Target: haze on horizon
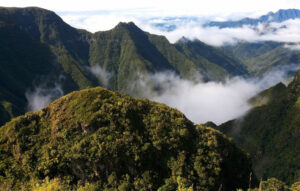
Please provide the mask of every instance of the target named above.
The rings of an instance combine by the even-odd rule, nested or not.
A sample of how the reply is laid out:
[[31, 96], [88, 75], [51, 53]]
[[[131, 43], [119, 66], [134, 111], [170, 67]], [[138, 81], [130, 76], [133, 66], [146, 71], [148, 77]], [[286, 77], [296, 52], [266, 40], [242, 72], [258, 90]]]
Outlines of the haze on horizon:
[[[257, 35], [257, 31], [246, 26], [238, 29], [220, 29], [216, 27], [209, 27], [205, 28], [201, 25], [208, 21], [215, 21], [238, 20], [247, 17], [256, 18], [271, 11], [275, 12], [281, 9], [300, 9], [300, 2], [296, 0], [247, 0], [243, 1], [235, 0], [220, 1], [222, 0], [199, 1], [195, 0], [177, 1], [166, 0], [162, 1], [156, 0], [146, 0], [142, 1], [136, 0], [122, 1], [118, 0], [104, 1], [87, 0], [85, 1], [61, 1], [55, 0], [51, 1], [41, 0], [29, 0], [25, 1], [19, 0], [2, 0], [0, 6], [11, 7], [24, 7], [35, 6], [55, 11], [66, 22], [74, 27], [84, 29], [93, 32], [110, 30], [120, 22], [133, 22], [143, 30], [154, 34], [163, 35], [167, 37], [169, 41], [173, 43], [183, 36], [192, 39], [198, 39], [210, 45], [217, 46], [235, 43], [239, 40], [244, 40], [253, 42], [269, 40], [283, 42], [293, 42], [300, 43], [298, 39], [300, 39], [298, 29], [300, 24], [300, 20], [293, 23], [289, 22], [283, 23], [289, 27], [285, 30], [280, 30], [275, 34], [268, 34], [261, 36]], [[173, 31], [164, 31], [154, 26], [156, 23], [165, 23], [174, 24], [178, 27]], [[180, 21], [175, 19], [180, 17], [188, 18]], [[171, 21], [165, 18], [176, 18]], [[275, 22], [275, 28], [279, 27]]]
[[226, 0], [228, 1], [216, 0], [205, 1], [193, 0], [178, 1], [166, 0], [162, 1], [158, 0], [146, 0], [142, 1], [138, 0], [129, 0], [125, 1], [115, 0], [105, 1], [101, 0], [99, 1], [93, 0], [77, 1], [72, 1], [68, 0], [64, 1], [55, 0], [51, 1], [41, 0], [1, 0], [0, 6], [13, 7], [21, 7], [36, 6], [52, 10], [56, 12], [73, 12], [106, 11], [117, 11], [122, 12], [128, 11], [132, 13], [135, 12], [141, 16], [149, 15], [156, 16], [198, 16], [217, 15], [221, 17], [224, 16], [241, 14], [243, 17], [250, 13], [253, 15], [258, 15], [272, 11], [276, 11], [280, 9], [296, 8], [300, 9], [300, 3], [296, 0], [246, 0], [242, 1], [238, 0]]

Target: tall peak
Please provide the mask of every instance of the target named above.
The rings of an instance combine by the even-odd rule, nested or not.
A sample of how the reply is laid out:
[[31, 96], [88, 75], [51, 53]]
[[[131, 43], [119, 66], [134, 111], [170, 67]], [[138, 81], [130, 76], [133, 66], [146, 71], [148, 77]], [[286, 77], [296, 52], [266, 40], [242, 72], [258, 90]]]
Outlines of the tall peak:
[[115, 28], [121, 28], [119, 27], [126, 28], [138, 28], [135, 24], [134, 22], [119, 22], [116, 26]]

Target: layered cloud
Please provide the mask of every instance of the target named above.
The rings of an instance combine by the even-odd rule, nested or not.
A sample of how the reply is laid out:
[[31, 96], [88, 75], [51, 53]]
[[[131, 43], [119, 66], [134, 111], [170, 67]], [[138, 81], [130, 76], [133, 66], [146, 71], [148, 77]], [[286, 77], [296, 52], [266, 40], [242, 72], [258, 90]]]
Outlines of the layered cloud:
[[[280, 82], [288, 83], [286, 79], [288, 73], [297, 71], [300, 67], [299, 63], [298, 64], [287, 65], [278, 69], [271, 71], [262, 78], [258, 79], [247, 79], [235, 77], [235, 78], [228, 79], [224, 82], [210, 82], [206, 83], [200, 82], [196, 83], [188, 80], [185, 80], [172, 73], [158, 73], [151, 75], [145, 75], [141, 76], [140, 80], [132, 83], [136, 89], [139, 89], [140, 95], [149, 99], [164, 103], [181, 111], [191, 120], [195, 123], [204, 123], [211, 121], [217, 124], [220, 124], [232, 119], [238, 118], [246, 114], [252, 107], [248, 100], [263, 90], [272, 86]], [[153, 87], [157, 90], [155, 93], [151, 90]]]
[[255, 42], [266, 41], [275, 41], [290, 44], [287, 48], [298, 49], [298, 47], [293, 45], [300, 43], [300, 19], [290, 20], [280, 23], [259, 24], [258, 26], [251, 26], [247, 25], [237, 28], [204, 27], [205, 21], [218, 19], [221, 20], [224, 16], [220, 18], [216, 15], [209, 17], [152, 17], [147, 14], [147, 10], [143, 17], [130, 12], [100, 12], [89, 14], [76, 14], [66, 13], [61, 15], [65, 21], [74, 26], [79, 28], [83, 28], [93, 32], [111, 29], [121, 21], [126, 22], [133, 21], [138, 26], [144, 30], [152, 33], [166, 36], [170, 42], [175, 42], [183, 36], [192, 40], [194, 39], [198, 39], [208, 44], [215, 46], [221, 46], [225, 44], [233, 44], [239, 41]]
[[[177, 108], [195, 123], [203, 123], [210, 121], [220, 124], [227, 121], [244, 115], [251, 107], [247, 100], [266, 88], [270, 87], [281, 81], [285, 81], [286, 73], [297, 70], [300, 65], [286, 65], [285, 67], [271, 72], [261, 79], [247, 79], [237, 78], [229, 79], [224, 82], [195, 83], [181, 78], [171, 73], [160, 73], [152, 75], [142, 76], [140, 80], [132, 83], [130, 88], [134, 90], [139, 90], [141, 96], [157, 101], [162, 102], [170, 106]], [[203, 27], [206, 19], [195, 17], [137, 17], [133, 14], [125, 14], [112, 13], [114, 14], [107, 13], [106, 15], [98, 14], [91, 16], [87, 15], [83, 15], [72, 21], [70, 19], [75, 17], [67, 14], [62, 17], [67, 21], [78, 27], [87, 28], [91, 27], [92, 31], [105, 30], [113, 28], [119, 21], [123, 21], [127, 22], [132, 21], [141, 28], [146, 31], [156, 34], [164, 35], [172, 42], [174, 42], [183, 36], [192, 39], [196, 38], [210, 45], [219, 46], [226, 44], [233, 44], [239, 41], [257, 42], [264, 41], [274, 41], [286, 43], [286, 47], [294, 50], [298, 50], [300, 41], [300, 20], [290, 20], [280, 23], [260, 24], [257, 26], [243, 26], [239, 28], [225, 28], [221, 29], [217, 27]], [[165, 26], [169, 27], [173, 25], [175, 26], [174, 30], [169, 31], [164, 28]], [[154, 92], [148, 87], [154, 87], [160, 91]]]
[[[300, 43], [300, 19], [296, 19], [294, 20], [290, 20], [280, 23], [259, 24], [258, 26], [253, 26], [245, 25], [241, 27], [235, 28], [229, 28], [207, 27], [199, 26], [197, 23], [193, 22], [179, 26], [176, 30], [169, 32], [162, 32], [160, 33], [166, 35], [171, 42], [174, 42], [183, 36], [192, 39], [196, 38], [208, 44], [216, 46], [221, 46], [225, 44], [231, 44], [235, 43], [239, 41], [256, 42], [265, 41], [273, 41], [287, 43]], [[159, 31], [154, 31], [155, 33], [159, 33]]]
[[[181, 111], [191, 120], [197, 124], [211, 121], [218, 124], [243, 116], [252, 107], [249, 103], [248, 100], [263, 90], [281, 82], [287, 83], [286, 78], [288, 73], [297, 71], [300, 67], [300, 64], [295, 64], [291, 65], [287, 65], [278, 69], [271, 71], [262, 78], [258, 79], [246, 79], [237, 77], [225, 80], [225, 82], [209, 82], [205, 83], [200, 81], [196, 82], [183, 79], [173, 73], [168, 72], [140, 75], [139, 78], [131, 83], [132, 89], [128, 88], [128, 91], [135, 91], [140, 96], [156, 101], [164, 103]], [[43, 83], [27, 90], [26, 95], [28, 103], [27, 111], [35, 111], [42, 108], [56, 99], [64, 95], [60, 79], [50, 85]], [[97, 66], [90, 69], [98, 78], [100, 82], [107, 85], [108, 81], [112, 74], [108, 73], [102, 68]]]

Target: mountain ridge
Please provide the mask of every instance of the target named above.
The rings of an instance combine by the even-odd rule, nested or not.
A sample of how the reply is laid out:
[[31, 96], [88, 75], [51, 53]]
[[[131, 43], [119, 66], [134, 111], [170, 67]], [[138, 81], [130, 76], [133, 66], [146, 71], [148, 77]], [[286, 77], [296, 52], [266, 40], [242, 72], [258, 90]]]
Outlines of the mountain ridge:
[[[300, 176], [299, 171], [300, 167], [298, 162], [300, 156], [299, 151], [299, 119], [300, 119], [299, 112], [300, 86], [300, 71], [299, 69], [293, 81], [286, 87], [284, 84], [279, 84], [263, 92], [251, 102], [257, 105], [244, 116], [240, 119], [233, 120], [223, 124], [216, 128], [234, 139], [238, 146], [247, 152], [249, 152], [252, 158], [255, 172], [258, 176], [263, 178], [270, 177], [275, 177], [290, 184], [300, 180]], [[265, 100], [262, 102], [259, 100]]]
[[[230, 73], [233, 76], [241, 75], [245, 77], [248, 75], [248, 72], [244, 65], [241, 64], [242, 62], [234, 57], [230, 52], [221, 48], [214, 48], [196, 39], [192, 41], [188, 39], [183, 37], [175, 43], [176, 48], [183, 53], [193, 60], [194, 62], [199, 64], [201, 68], [204, 68], [209, 74], [209, 71], [218, 71], [212, 67], [219, 67], [219, 70], [225, 70], [224, 74], [220, 72], [219, 75], [220, 79], [215, 78], [215, 81], [220, 80], [226, 76], [226, 73]], [[209, 64], [211, 65], [206, 65], [202, 63], [198, 63], [199, 60], [203, 59], [203, 57], [207, 61], [212, 63], [215, 65]], [[208, 78], [214, 78], [214, 76], [208, 76]]]
[[300, 10], [296, 9], [281, 9], [274, 13], [273, 12], [269, 12], [268, 14], [260, 16], [259, 18], [249, 18], [247, 17], [240, 20], [234, 21], [225, 21], [221, 22], [215, 21], [210, 22], [204, 26], [208, 26], [213, 27], [213, 26], [223, 28], [233, 28], [240, 27], [244, 25], [249, 25], [256, 26], [259, 24], [261, 24], [273, 22], [282, 22], [286, 21], [290, 19], [299, 19], [300, 17]]
[[[33, 91], [40, 88], [49, 89], [54, 88], [58, 83], [61, 87], [61, 92], [65, 94], [72, 91], [100, 85], [110, 89], [128, 93], [134, 96], [139, 96], [141, 93], [139, 89], [132, 84], [137, 81], [144, 75], [150, 75], [156, 72], [170, 71], [185, 79], [193, 80], [197, 80], [196, 76], [200, 73], [202, 76], [206, 76], [206, 80], [214, 80], [222, 69], [223, 76], [229, 76], [233, 74], [218, 67], [213, 66], [217, 64], [211, 62], [204, 58], [205, 65], [212, 66], [213, 69], [208, 76], [207, 71], [199, 66], [201, 62], [197, 61], [197, 64], [189, 57], [181, 52], [163, 36], [154, 35], [141, 30], [133, 23], [120, 23], [114, 28], [108, 31], [103, 31], [92, 33], [71, 27], [58, 16], [54, 12], [39, 8], [33, 7], [29, 8], [0, 8], [0, 29], [2, 33], [1, 39], [2, 47], [7, 53], [1, 55], [2, 59], [0, 67], [5, 67], [0, 70], [7, 74], [2, 74], [0, 78], [6, 85], [1, 84], [0, 89], [3, 89], [0, 96], [0, 102], [8, 102], [16, 107], [21, 112], [17, 112], [12, 116], [16, 116], [20, 113], [24, 113], [28, 103], [28, 101], [25, 95], [26, 91]], [[11, 112], [6, 111], [2, 105], [3, 116], [7, 119]], [[11, 64], [14, 64], [18, 69], [14, 71]], [[11, 95], [17, 99], [19, 101], [12, 101]], [[103, 81], [101, 75], [109, 77]], [[2, 125], [6, 120], [0, 119]], [[31, 75], [30, 77], [25, 77], [26, 74]], [[13, 79], [14, 75], [20, 76]], [[240, 67], [237, 64], [232, 67]], [[238, 75], [244, 75], [243, 71]], [[23, 39], [27, 39], [26, 44]], [[219, 55], [224, 53], [217, 52]], [[31, 65], [23, 63], [32, 63]]]

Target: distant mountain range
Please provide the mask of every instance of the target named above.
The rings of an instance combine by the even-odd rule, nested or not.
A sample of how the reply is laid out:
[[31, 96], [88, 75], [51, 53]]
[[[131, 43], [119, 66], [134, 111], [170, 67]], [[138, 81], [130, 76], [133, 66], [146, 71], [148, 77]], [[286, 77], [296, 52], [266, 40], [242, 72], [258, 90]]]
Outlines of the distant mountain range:
[[[296, 9], [282, 9], [274, 13], [272, 12], [271, 12], [265, 15], [263, 15], [258, 18], [242, 18], [244, 19], [233, 21], [235, 20], [223, 21], [209, 21], [203, 24], [204, 27], [210, 27], [229, 28], [233, 28], [240, 27], [244, 25], [256, 26], [260, 23], [264, 24], [274, 22], [280, 23], [291, 19], [299, 19], [300, 17], [300, 10]], [[181, 26], [185, 23], [193, 23], [195, 26], [198, 22], [200, 27], [204, 21], [204, 19], [197, 17], [167, 17], [165, 18], [158, 18], [160, 19], [154, 18], [150, 19], [150, 21], [154, 23], [152, 25], [162, 31], [166, 31], [170, 32], [175, 30], [180, 26]], [[155, 22], [155, 20], [159, 20], [161, 22]]]
[[258, 18], [245, 18], [237, 21], [233, 21], [215, 22], [217, 21], [210, 22], [204, 26], [216, 26], [222, 28], [230, 28], [239, 27], [245, 25], [253, 25], [255, 26], [261, 23], [281, 22], [292, 19], [299, 19], [300, 17], [300, 10], [296, 9], [288, 9], [284, 10], [282, 9], [274, 13], [272, 12], [271, 12]]

